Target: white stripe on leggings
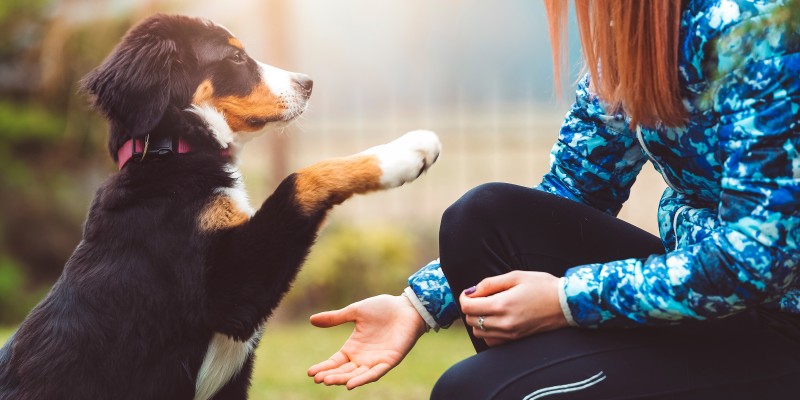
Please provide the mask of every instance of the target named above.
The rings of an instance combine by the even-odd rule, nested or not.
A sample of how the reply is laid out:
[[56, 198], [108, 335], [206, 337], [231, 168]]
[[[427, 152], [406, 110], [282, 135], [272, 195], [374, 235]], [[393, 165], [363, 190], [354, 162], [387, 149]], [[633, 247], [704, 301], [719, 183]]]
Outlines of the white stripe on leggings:
[[524, 397], [523, 400], [535, 400], [546, 396], [580, 390], [590, 387], [604, 380], [606, 377], [602, 370], [599, 373], [583, 381], [540, 389], [533, 392]]

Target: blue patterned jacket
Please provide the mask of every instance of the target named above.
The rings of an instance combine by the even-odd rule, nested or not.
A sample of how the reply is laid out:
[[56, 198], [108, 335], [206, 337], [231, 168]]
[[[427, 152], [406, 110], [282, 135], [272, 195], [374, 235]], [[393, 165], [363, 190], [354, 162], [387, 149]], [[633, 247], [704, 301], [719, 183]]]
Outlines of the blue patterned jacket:
[[[561, 281], [561, 305], [571, 325], [590, 327], [672, 324], [684, 319], [703, 320], [728, 316], [758, 304], [800, 314], [800, 16], [789, 13], [782, 0], [688, 0], [682, 13], [679, 71], [690, 122], [682, 128], [630, 129], [625, 115], [609, 115], [595, 96], [588, 91], [588, 77], [577, 86], [577, 100], [567, 115], [552, 153], [552, 166], [537, 189], [563, 196], [615, 215], [625, 201], [636, 176], [645, 162], [651, 161], [667, 183], [658, 210], [661, 237], [667, 252], [663, 255], [580, 266], [569, 269]], [[417, 295], [414, 301], [432, 326], [448, 326], [460, 314], [436, 260], [409, 278], [410, 289]]]

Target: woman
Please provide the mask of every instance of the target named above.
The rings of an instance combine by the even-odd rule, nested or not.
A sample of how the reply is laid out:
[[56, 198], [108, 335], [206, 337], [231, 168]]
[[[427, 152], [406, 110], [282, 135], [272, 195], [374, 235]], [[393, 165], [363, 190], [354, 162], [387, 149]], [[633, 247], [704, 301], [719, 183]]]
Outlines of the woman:
[[[800, 1], [734, 0], [639, 1], [635, 0], [575, 1], [583, 53], [589, 72], [578, 86], [576, 103], [567, 116], [552, 152], [552, 168], [535, 190], [504, 184], [485, 184], [467, 193], [444, 213], [440, 231], [440, 257], [413, 275], [403, 296], [379, 296], [310, 317], [314, 325], [325, 327], [355, 321], [355, 332], [332, 358], [308, 369], [316, 381], [353, 388], [378, 379], [401, 361], [425, 331], [445, 327], [461, 315], [478, 354], [452, 367], [436, 382], [432, 399], [645, 398], [794, 399], [800, 391], [800, 39]], [[668, 183], [659, 205], [660, 239], [615, 218], [641, 166], [650, 160]], [[555, 60], [559, 60], [559, 29], [565, 14], [564, 0], [547, 2]]]

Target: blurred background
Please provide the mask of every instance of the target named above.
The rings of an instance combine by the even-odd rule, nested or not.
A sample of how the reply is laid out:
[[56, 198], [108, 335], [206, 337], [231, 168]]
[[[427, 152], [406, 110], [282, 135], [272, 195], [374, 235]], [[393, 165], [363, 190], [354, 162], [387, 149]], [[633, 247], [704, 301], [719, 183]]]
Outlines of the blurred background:
[[[260, 137], [247, 146], [241, 162], [252, 204], [258, 206], [288, 172], [328, 157], [347, 155], [390, 140], [407, 131], [422, 128], [436, 130], [444, 145], [439, 162], [417, 182], [388, 192], [355, 198], [334, 210], [297, 282], [267, 329], [252, 394], [252, 398], [366, 398], [401, 399], [424, 398], [442, 370], [471, 351], [458, 328], [426, 338], [393, 377], [354, 392], [313, 386], [304, 369], [334, 353], [349, 332], [347, 327], [330, 333], [306, 327], [310, 313], [345, 305], [368, 296], [383, 293], [400, 294], [409, 275], [437, 255], [438, 221], [445, 208], [471, 187], [490, 181], [505, 181], [527, 186], [536, 185], [548, 168], [549, 150], [572, 98], [571, 89], [580, 72], [578, 43], [573, 20], [569, 22], [568, 70], [560, 100], [554, 85], [545, 15], [542, 1], [416, 0], [193, 0], [4, 0], [0, 5], [0, 324], [9, 333], [49, 289], [81, 236], [82, 224], [95, 189], [116, 170], [105, 148], [105, 122], [88, 108], [86, 98], [77, 91], [79, 79], [99, 63], [132, 25], [155, 12], [178, 13], [211, 19], [234, 32], [254, 58], [277, 67], [310, 75], [316, 81], [310, 107], [301, 120], [281, 135]], [[656, 234], [655, 208], [664, 183], [648, 165], [620, 216]], [[276, 362], [293, 366], [275, 368]]]

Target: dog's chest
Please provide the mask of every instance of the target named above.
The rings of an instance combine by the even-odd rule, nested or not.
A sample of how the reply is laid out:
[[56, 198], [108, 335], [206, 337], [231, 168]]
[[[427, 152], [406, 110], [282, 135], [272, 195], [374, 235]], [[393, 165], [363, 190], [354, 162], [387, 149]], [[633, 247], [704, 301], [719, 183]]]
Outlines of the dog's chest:
[[249, 203], [245, 190], [241, 184], [237, 184], [237, 186], [232, 188], [219, 188], [203, 209], [198, 218], [198, 224], [201, 230], [205, 232], [209, 232], [216, 231], [240, 225], [248, 221], [254, 213], [254, 210]]
[[[195, 388], [195, 400], [206, 400], [211, 398], [226, 384], [239, 373], [247, 360], [251, 355], [261, 334], [260, 329], [248, 340], [244, 342], [235, 340], [223, 334], [215, 333], [210, 341], [202, 364], [198, 372]], [[215, 231], [240, 225], [248, 221], [254, 213], [254, 209], [250, 205], [238, 171], [232, 170], [232, 174], [236, 179], [236, 185], [231, 188], [221, 188], [217, 190], [214, 196], [207, 204], [199, 216], [198, 223], [202, 231]]]
[[215, 333], [210, 342], [204, 359], [197, 376], [195, 388], [195, 395], [194, 400], [206, 400], [212, 397], [227, 383], [238, 374], [253, 351], [261, 334], [260, 329], [248, 340], [244, 342], [237, 341], [223, 334]]

